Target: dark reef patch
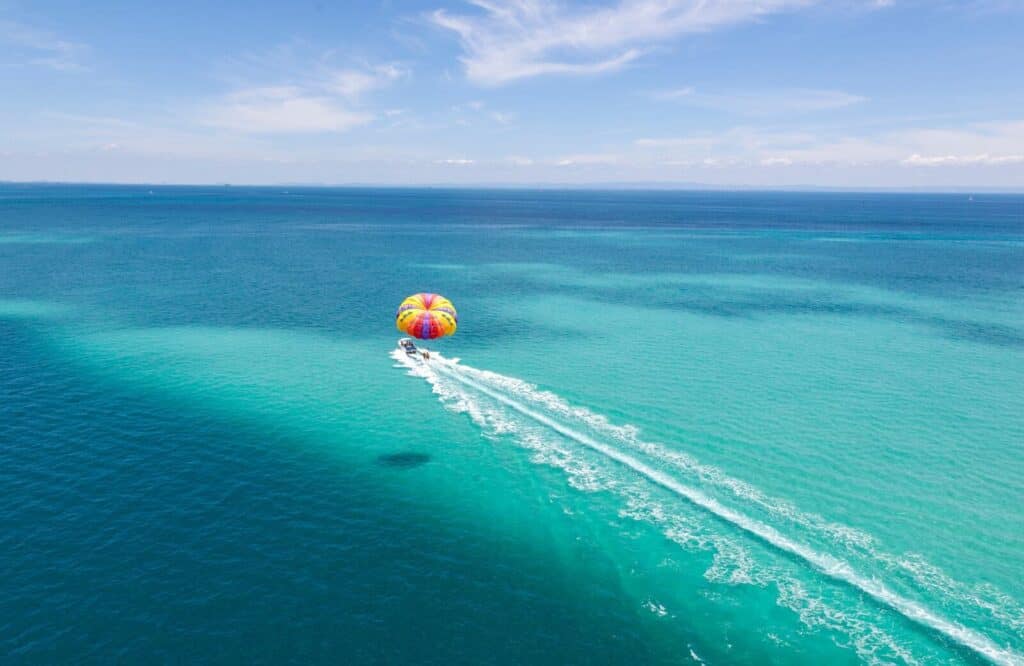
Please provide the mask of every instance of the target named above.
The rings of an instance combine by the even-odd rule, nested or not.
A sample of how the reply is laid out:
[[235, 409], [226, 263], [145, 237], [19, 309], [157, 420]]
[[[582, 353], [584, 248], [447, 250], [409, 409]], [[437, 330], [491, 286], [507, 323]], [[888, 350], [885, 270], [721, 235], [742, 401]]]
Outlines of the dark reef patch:
[[430, 461], [432, 457], [428, 454], [415, 452], [396, 452], [398, 453], [384, 454], [377, 457], [378, 464], [387, 467], [402, 469], [408, 469], [420, 466]]
[[1009, 325], [932, 317], [927, 322], [945, 331], [947, 336], [955, 340], [961, 340], [1004, 347], [1024, 347], [1024, 331]]

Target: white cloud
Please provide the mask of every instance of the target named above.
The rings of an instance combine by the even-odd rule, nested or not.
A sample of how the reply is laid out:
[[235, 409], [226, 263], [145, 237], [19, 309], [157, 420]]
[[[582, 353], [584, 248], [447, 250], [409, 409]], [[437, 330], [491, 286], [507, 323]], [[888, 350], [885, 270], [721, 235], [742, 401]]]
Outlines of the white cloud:
[[[280, 84], [243, 86], [209, 103], [199, 116], [202, 124], [248, 133], [308, 133], [343, 132], [372, 121], [376, 115], [364, 109], [366, 98], [370, 93], [384, 88], [410, 74], [404, 66], [394, 63], [366, 64], [344, 67], [333, 67], [325, 64], [331, 53], [322, 54], [313, 65], [306, 64], [293, 48], [286, 45], [264, 55], [248, 54], [242, 61], [242, 69], [248, 70], [248, 75], [240, 80], [261, 78], [285, 82]], [[380, 112], [385, 117], [394, 118], [404, 111], [393, 109]]]
[[911, 167], [937, 167], [1006, 166], [1024, 164], [1024, 121], [997, 123], [975, 123], [956, 128], [920, 128], [861, 135], [816, 134], [810, 131], [782, 132], [754, 127], [735, 127], [721, 132], [675, 137], [639, 138], [633, 144], [640, 151], [639, 160], [655, 158], [661, 163], [721, 163], [725, 161], [769, 167], [800, 165], [862, 166], [867, 165], [899, 165]]
[[211, 131], [210, 127], [195, 127], [180, 122], [191, 118], [186, 114], [172, 114], [150, 117], [147, 122], [131, 121], [114, 117], [74, 114], [55, 111], [40, 113], [36, 122], [23, 125], [19, 134], [21, 145], [30, 150], [34, 146], [52, 146], [55, 153], [87, 155], [98, 152], [108, 155], [132, 156], [157, 163], [191, 158], [252, 160], [266, 152], [268, 146], [258, 138], [236, 132]]
[[862, 164], [885, 162], [903, 163], [909, 166], [957, 166], [1011, 164], [1017, 163], [1017, 157], [1024, 154], [1024, 120], [1011, 122], [972, 123], [960, 127], [918, 128], [893, 131], [867, 136], [846, 136], [795, 149], [784, 154], [795, 161], [814, 162], [840, 162]]
[[928, 167], [974, 165], [996, 165], [1024, 163], [1024, 155], [1007, 155], [995, 156], [987, 154], [967, 155], [956, 155], [924, 156], [916, 153], [900, 162], [907, 166], [923, 166]]
[[706, 167], [713, 168], [720, 168], [741, 166], [746, 164], [741, 160], [730, 158], [709, 157], [702, 160], [701, 164]]
[[652, 95], [655, 99], [666, 100], [674, 100], [693, 95], [695, 90], [692, 86], [683, 88], [657, 91]]
[[434, 24], [458, 34], [464, 53], [461, 59], [469, 79], [480, 84], [497, 85], [523, 78], [546, 74], [592, 74], [618, 70], [640, 57], [652, 44], [688, 33], [696, 33], [757, 18], [772, 13], [808, 4], [812, 0], [622, 0], [610, 6], [570, 9], [551, 0], [469, 0], [479, 10], [471, 15], [455, 15], [440, 9], [429, 15]]
[[499, 125], [510, 125], [517, 117], [515, 113], [488, 109], [484, 101], [477, 100], [473, 100], [468, 102], [450, 107], [459, 116], [455, 119], [455, 123], [460, 126], [469, 126], [475, 124], [470, 118], [488, 118]]
[[471, 165], [475, 163], [475, 160], [471, 159], [461, 158], [450, 158], [446, 159], [434, 160], [434, 164], [453, 165]]
[[383, 64], [364, 69], [341, 69], [328, 72], [323, 78], [322, 87], [334, 93], [350, 99], [357, 99], [367, 92], [385, 87], [391, 83], [407, 75], [407, 70], [395, 64]]
[[78, 71], [87, 69], [79, 61], [80, 54], [86, 50], [85, 46], [65, 40], [50, 32], [12, 21], [0, 21], [0, 43], [6, 43], [19, 48], [24, 52], [25, 64], [44, 67], [61, 71]]
[[138, 127], [137, 123], [131, 122], [121, 118], [110, 116], [101, 116], [53, 111], [44, 111], [41, 115], [47, 118], [51, 118], [65, 123], [82, 126], [114, 128]]
[[208, 110], [204, 117], [205, 124], [241, 132], [261, 133], [342, 132], [371, 121], [373, 116], [367, 113], [349, 110], [340, 106], [331, 99], [320, 96], [313, 96], [297, 87], [282, 86], [245, 89], [230, 93]]
[[802, 89], [786, 89], [770, 91], [755, 91], [711, 93], [698, 91], [690, 86], [682, 89], [659, 91], [652, 94], [655, 99], [674, 101], [683, 105], [709, 109], [749, 116], [765, 116], [815, 112], [840, 108], [864, 102], [868, 98], [838, 90]]
[[699, 160], [709, 155], [721, 157], [725, 156], [764, 159], [777, 157], [780, 150], [796, 148], [814, 144], [816, 136], [809, 132], [767, 130], [755, 127], [739, 126], [719, 132], [707, 132], [681, 137], [641, 138], [633, 142], [638, 148], [663, 153], [671, 153], [674, 159]]

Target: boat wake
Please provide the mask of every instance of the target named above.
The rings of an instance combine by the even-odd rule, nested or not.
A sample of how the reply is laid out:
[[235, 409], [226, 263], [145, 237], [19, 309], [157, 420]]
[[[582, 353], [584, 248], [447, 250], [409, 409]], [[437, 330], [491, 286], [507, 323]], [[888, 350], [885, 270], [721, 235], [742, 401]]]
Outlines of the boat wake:
[[[1008, 642], [1024, 628], [1024, 608], [997, 590], [970, 587], [955, 581], [919, 557], [884, 553], [869, 534], [804, 512], [685, 454], [661, 444], [644, 441], [635, 427], [615, 425], [606, 418], [518, 379], [466, 366], [435, 353], [427, 363], [395, 350], [391, 356], [412, 375], [425, 379], [448, 409], [465, 413], [491, 437], [507, 437], [533, 452], [533, 460], [564, 469], [572, 486], [584, 491], [609, 491], [623, 499], [622, 515], [658, 526], [667, 537], [685, 548], [711, 551], [715, 557], [704, 577], [715, 582], [776, 587], [778, 603], [794, 611], [807, 626], [826, 628], [844, 636], [865, 661], [917, 663], [913, 650], [886, 631], [887, 615], [916, 624], [946, 642], [1000, 664], [1024, 665], [1024, 656], [984, 634], [931, 609], [935, 604], [965, 621], [983, 620], [1004, 630]], [[837, 603], [836, 582], [875, 601], [875, 609], [854, 608]], [[786, 556], [766, 565], [752, 555], [751, 548], [766, 548]], [[816, 571], [819, 584], [791, 571], [795, 567]], [[660, 501], [659, 492], [683, 501], [682, 505]]]

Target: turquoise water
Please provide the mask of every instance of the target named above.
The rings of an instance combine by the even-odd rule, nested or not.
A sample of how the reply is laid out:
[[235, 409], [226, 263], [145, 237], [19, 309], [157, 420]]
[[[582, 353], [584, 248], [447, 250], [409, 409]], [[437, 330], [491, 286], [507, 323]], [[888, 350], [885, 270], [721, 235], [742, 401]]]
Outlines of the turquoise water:
[[[1024, 198], [1016, 196], [495, 191], [2, 185], [0, 189], [0, 467], [6, 500], [0, 510], [0, 652], [6, 662], [209, 661], [395, 663], [1024, 663]], [[392, 356], [394, 307], [419, 289], [443, 292], [460, 308], [460, 332], [431, 346], [441, 354], [424, 367]]]

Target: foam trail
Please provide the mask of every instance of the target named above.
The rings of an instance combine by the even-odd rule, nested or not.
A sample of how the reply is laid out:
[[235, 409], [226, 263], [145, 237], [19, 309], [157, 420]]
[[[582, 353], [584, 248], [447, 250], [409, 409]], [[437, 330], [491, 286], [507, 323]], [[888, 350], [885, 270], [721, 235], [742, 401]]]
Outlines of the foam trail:
[[465, 385], [572, 440], [600, 453], [640, 474], [659, 486], [687, 500], [726, 522], [777, 549], [806, 562], [828, 577], [850, 585], [909, 619], [946, 637], [995, 663], [1010, 666], [1024, 666], [1024, 656], [998, 645], [982, 634], [939, 616], [927, 608], [891, 590], [882, 583], [859, 574], [845, 561], [816, 551], [785, 536], [772, 527], [723, 505], [699, 490], [686, 485], [669, 475], [648, 465], [632, 456], [564, 425], [499, 392], [465, 376], [456, 370], [456, 366], [440, 357], [430, 363], [429, 368]]
[[627, 425], [614, 425], [604, 416], [570, 404], [555, 394], [518, 379], [466, 366], [451, 366], [456, 370], [527, 403], [541, 407], [545, 412], [581, 425], [601, 438], [607, 437], [694, 477], [697, 485], [723, 488], [735, 497], [768, 512], [773, 519], [778, 518], [826, 537], [831, 543], [843, 546], [849, 555], [856, 557], [865, 556], [897, 575], [909, 576], [917, 587], [939, 594], [949, 601], [963, 605], [998, 622], [1016, 636], [1024, 629], [1024, 609], [1009, 596], [990, 586], [970, 587], [955, 580], [919, 556], [908, 554], [897, 556], [879, 550], [872, 536], [860, 530], [828, 521], [818, 515], [802, 511], [788, 502], [769, 497], [750, 484], [730, 477], [715, 467], [702, 464], [687, 454], [641, 439], [637, 428]]

